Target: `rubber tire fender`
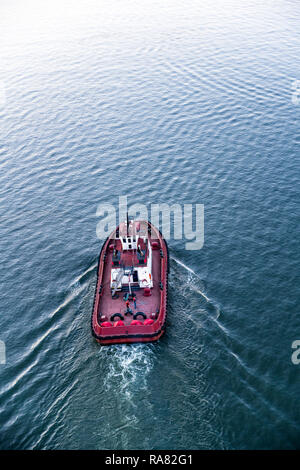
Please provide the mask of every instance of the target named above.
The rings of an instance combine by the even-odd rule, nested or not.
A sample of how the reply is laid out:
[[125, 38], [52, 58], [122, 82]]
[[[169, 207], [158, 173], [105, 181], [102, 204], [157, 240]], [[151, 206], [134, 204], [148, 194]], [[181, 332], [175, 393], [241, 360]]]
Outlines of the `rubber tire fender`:
[[143, 312], [136, 312], [135, 314], [134, 312], [133, 318], [134, 320], [137, 319], [138, 316], [141, 316], [145, 319], [147, 319], [147, 317], [145, 313]]
[[113, 322], [117, 316], [120, 320], [124, 321], [122, 320], [124, 320], [124, 316], [123, 315], [119, 313], [117, 313], [113, 314], [110, 318], [110, 322], [111, 321]]

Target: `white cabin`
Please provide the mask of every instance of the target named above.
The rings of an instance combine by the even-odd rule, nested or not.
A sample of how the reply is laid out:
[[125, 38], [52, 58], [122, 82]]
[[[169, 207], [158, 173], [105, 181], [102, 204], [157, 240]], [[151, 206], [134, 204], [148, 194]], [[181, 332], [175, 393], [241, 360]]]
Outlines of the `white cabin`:
[[120, 225], [119, 237], [116, 241], [115, 249], [118, 249], [120, 254], [119, 258], [118, 266], [114, 265], [111, 270], [111, 287], [113, 294], [117, 291], [126, 290], [127, 286], [129, 291], [140, 288], [153, 288], [152, 267], [152, 248], [147, 236], [147, 232], [141, 227], [139, 222], [130, 222], [128, 229], [126, 223]]

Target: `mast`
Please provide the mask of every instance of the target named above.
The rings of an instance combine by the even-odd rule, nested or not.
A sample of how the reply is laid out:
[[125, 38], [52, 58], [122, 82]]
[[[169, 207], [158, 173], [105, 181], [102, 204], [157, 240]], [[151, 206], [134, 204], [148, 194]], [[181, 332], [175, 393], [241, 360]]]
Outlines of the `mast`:
[[127, 213], [127, 238], [128, 236], [128, 235], [129, 231], [128, 233], [129, 227], [129, 221], [128, 210]]

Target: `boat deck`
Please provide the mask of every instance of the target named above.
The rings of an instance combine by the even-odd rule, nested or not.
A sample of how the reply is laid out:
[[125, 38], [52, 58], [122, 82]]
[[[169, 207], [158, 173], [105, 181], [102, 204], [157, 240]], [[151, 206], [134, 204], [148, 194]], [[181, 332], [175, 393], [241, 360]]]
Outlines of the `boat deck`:
[[[129, 325], [133, 319], [133, 315], [125, 315], [126, 309], [125, 301], [122, 297], [127, 293], [123, 291], [117, 291], [118, 296], [112, 299], [110, 285], [110, 280], [112, 264], [112, 253], [108, 248], [102, 283], [103, 288], [98, 310], [98, 320], [103, 314], [109, 321], [112, 314], [119, 313], [123, 316], [125, 325]], [[153, 287], [151, 290], [151, 297], [144, 296], [144, 289], [132, 290], [136, 298], [136, 309], [133, 301], [130, 301], [130, 308], [133, 314], [137, 312], [143, 312], [150, 319], [151, 314], [157, 312], [160, 306], [160, 289], [159, 284], [161, 280], [160, 277], [160, 267], [161, 263], [160, 252], [159, 250], [152, 250], [152, 269]], [[133, 264], [137, 265], [139, 263], [133, 257], [132, 252], [122, 252], [121, 259], [124, 264], [129, 267]], [[141, 317], [136, 319], [143, 320]]]
[[[136, 250], [130, 250], [122, 251], [122, 248], [121, 241], [118, 239], [113, 241], [115, 242], [110, 244], [119, 251], [120, 257], [119, 262], [120, 260], [120, 265], [130, 266], [135, 265], [133, 266], [137, 266], [139, 265], [139, 261]], [[146, 265], [147, 261], [147, 246], [142, 239], [139, 243], [141, 249], [145, 254], [143, 258], [144, 258], [144, 262]]]

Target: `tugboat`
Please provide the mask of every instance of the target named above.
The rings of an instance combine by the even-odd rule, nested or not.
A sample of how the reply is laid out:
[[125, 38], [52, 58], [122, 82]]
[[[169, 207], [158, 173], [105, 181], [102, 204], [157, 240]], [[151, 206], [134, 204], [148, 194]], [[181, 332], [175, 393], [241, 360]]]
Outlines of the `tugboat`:
[[148, 221], [129, 220], [127, 214], [127, 221], [121, 223], [110, 235], [103, 244], [99, 257], [96, 288], [91, 322], [92, 334], [99, 343], [103, 345], [122, 343], [149, 342], [158, 340], [165, 331], [167, 308], [167, 297], [169, 262], [168, 246], [160, 231]]

